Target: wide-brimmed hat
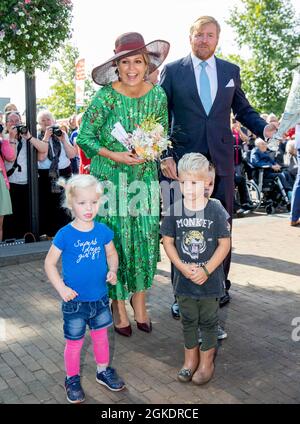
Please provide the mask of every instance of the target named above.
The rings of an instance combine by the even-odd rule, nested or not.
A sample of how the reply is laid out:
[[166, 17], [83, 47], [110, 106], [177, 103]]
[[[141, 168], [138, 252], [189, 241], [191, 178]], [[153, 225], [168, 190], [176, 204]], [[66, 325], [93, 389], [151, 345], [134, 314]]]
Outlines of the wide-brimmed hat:
[[153, 72], [156, 69], [162, 64], [169, 52], [170, 44], [164, 40], [155, 40], [149, 43], [145, 44], [143, 36], [136, 32], [129, 32], [119, 36], [115, 43], [115, 55], [104, 63], [94, 68], [92, 72], [92, 77], [95, 83], [101, 85], [105, 85], [119, 78], [116, 73], [116, 61], [124, 57], [140, 53], [149, 55], [149, 73]]

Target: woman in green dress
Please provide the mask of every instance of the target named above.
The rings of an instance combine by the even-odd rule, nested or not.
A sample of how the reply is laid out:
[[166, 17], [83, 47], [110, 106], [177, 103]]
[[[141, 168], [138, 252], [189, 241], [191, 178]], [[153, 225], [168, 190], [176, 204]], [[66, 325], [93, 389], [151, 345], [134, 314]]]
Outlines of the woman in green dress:
[[169, 43], [158, 39], [146, 45], [142, 36], [138, 33], [127, 33], [118, 37], [115, 44], [115, 56], [93, 70], [92, 75], [95, 82], [104, 86], [96, 94], [83, 117], [77, 143], [91, 161], [91, 173], [101, 181], [106, 189], [107, 202], [100, 209], [96, 219], [107, 224], [115, 233], [114, 240], [119, 256], [118, 284], [109, 288], [114, 320], [115, 331], [124, 336], [130, 336], [132, 331], [125, 307], [125, 301], [131, 292], [130, 303], [133, 309], [138, 329], [147, 332], [152, 331], [152, 325], [146, 310], [146, 290], [151, 287], [159, 256], [159, 192], [157, 162], [139, 159], [133, 151], [128, 151], [120, 141], [112, 135], [115, 124], [120, 123], [127, 133], [132, 133], [136, 127], [149, 119], [154, 119], [164, 127], [166, 134], [168, 129], [168, 113], [166, 96], [162, 88], [147, 81], [148, 75], [161, 65], [169, 52]]

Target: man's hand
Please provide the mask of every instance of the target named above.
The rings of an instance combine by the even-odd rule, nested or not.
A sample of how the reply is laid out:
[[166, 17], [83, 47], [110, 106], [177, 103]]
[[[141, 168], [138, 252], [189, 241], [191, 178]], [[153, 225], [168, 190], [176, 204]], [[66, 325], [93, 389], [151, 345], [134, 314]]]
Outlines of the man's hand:
[[272, 165], [272, 169], [276, 172], [279, 172], [281, 170], [281, 166], [278, 164], [274, 164], [276, 165]]
[[162, 161], [161, 162], [161, 170], [164, 176], [171, 179], [176, 180], [178, 179], [177, 173], [176, 164], [173, 158], [169, 158]]
[[263, 132], [266, 139], [270, 138], [274, 137], [273, 136], [276, 132], [278, 128], [278, 124], [273, 123], [269, 123], [271, 124], [266, 125]]

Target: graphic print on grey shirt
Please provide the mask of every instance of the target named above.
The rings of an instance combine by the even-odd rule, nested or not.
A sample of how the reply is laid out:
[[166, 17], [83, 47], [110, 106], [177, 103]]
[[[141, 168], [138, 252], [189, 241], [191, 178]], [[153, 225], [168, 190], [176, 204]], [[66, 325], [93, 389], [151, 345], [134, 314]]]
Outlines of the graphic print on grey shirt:
[[[231, 237], [230, 226], [227, 220], [228, 215], [222, 204], [211, 199], [203, 210], [194, 212], [182, 207], [182, 216], [176, 216], [174, 212], [181, 209], [176, 204], [172, 205], [163, 220], [160, 231], [163, 236], [168, 236], [174, 238], [175, 245], [179, 256], [183, 263], [194, 263], [200, 266], [205, 265], [213, 255], [218, 245], [218, 239]], [[224, 274], [222, 263], [210, 276], [204, 284], [199, 285], [188, 279], [175, 267], [174, 280], [174, 294], [185, 296], [197, 299], [205, 297], [220, 297], [224, 295]]]

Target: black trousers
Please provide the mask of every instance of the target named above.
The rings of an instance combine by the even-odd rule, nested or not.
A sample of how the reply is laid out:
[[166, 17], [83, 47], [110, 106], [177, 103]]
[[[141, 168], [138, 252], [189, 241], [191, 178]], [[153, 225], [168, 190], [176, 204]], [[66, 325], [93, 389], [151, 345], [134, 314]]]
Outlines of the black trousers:
[[10, 183], [10, 192], [13, 214], [5, 216], [3, 230], [3, 240], [14, 238], [20, 239], [24, 237], [25, 233], [30, 232], [29, 207], [29, 184], [20, 184]]
[[[39, 169], [39, 209], [40, 235], [46, 234], [51, 237], [54, 237], [57, 231], [62, 227], [71, 221], [71, 217], [68, 213], [62, 206], [64, 196], [64, 192], [54, 193], [52, 191], [52, 182], [49, 176], [49, 170], [43, 170]], [[71, 175], [71, 167], [68, 167], [59, 171], [60, 175], [68, 179]]]
[[[212, 197], [219, 199], [226, 210], [230, 216], [228, 221], [232, 227], [233, 206], [234, 192], [234, 176], [233, 174], [229, 176], [220, 176], [216, 175], [214, 191]], [[223, 262], [223, 266], [226, 280], [228, 280], [228, 275], [230, 270], [231, 258], [231, 248], [230, 251]], [[230, 287], [226, 287], [227, 290]]]

